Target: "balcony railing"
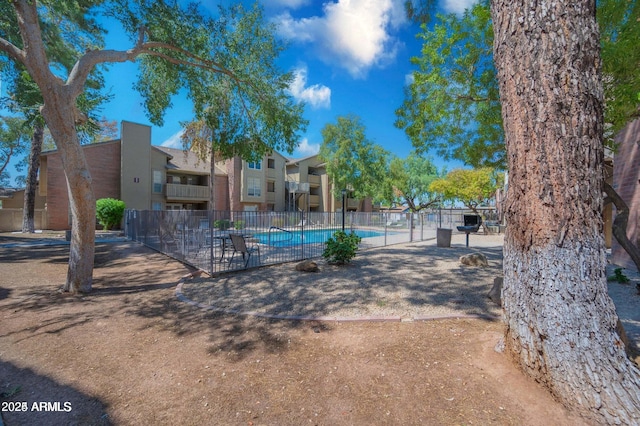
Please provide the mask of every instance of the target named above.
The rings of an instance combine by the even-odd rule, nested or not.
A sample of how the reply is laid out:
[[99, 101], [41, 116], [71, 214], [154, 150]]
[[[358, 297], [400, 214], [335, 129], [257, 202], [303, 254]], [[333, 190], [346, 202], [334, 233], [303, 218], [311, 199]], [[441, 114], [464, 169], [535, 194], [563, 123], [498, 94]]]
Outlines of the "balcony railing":
[[314, 185], [320, 185], [321, 183], [321, 177], [316, 175], [308, 175], [308, 180], [309, 184]]
[[167, 200], [176, 200], [205, 201], [209, 200], [210, 190], [209, 186], [174, 184], [166, 184], [166, 196]]
[[310, 195], [309, 198], [309, 203], [311, 207], [318, 207], [320, 203], [320, 196], [318, 195]]

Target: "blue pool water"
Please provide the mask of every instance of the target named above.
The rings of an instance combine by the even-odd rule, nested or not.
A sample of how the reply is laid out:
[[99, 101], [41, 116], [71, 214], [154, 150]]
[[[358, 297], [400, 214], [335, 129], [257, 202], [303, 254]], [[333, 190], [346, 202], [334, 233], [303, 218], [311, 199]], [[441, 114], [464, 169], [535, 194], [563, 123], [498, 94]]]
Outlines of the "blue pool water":
[[[288, 231], [276, 231], [260, 233], [254, 235], [255, 238], [259, 239], [260, 243], [283, 247], [297, 245], [301, 244], [324, 243], [337, 231], [334, 229], [327, 229], [325, 230], [305, 230], [304, 233], [299, 230], [287, 232]], [[355, 230], [354, 233], [362, 238], [384, 236], [384, 232], [367, 230]]]

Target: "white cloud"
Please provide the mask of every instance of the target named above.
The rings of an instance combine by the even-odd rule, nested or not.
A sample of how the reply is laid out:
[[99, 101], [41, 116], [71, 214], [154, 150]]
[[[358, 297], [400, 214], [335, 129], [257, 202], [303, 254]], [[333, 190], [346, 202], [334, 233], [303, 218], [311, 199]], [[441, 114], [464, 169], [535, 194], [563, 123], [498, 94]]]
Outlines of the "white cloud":
[[302, 156], [309, 156], [317, 154], [319, 152], [320, 146], [319, 144], [310, 144], [307, 138], [303, 138], [301, 142], [299, 144], [296, 150], [297, 153]]
[[284, 37], [301, 42], [313, 44], [318, 55], [323, 61], [346, 68], [353, 77], [364, 77], [369, 68], [375, 65], [382, 65], [395, 57], [399, 41], [390, 34], [392, 30], [398, 28], [405, 20], [402, 0], [338, 0], [338, 2], [328, 2], [323, 6], [324, 16], [296, 19], [286, 12], [275, 18]]
[[466, 9], [471, 8], [478, 0], [444, 0], [442, 6], [446, 13], [454, 13], [458, 15], [462, 15]]
[[330, 108], [331, 94], [331, 89], [326, 86], [317, 84], [307, 87], [305, 87], [307, 83], [307, 67], [301, 67], [294, 70], [295, 79], [290, 86], [289, 89], [293, 97], [300, 101], [303, 101], [315, 109], [320, 108]]
[[182, 149], [183, 147], [182, 140], [181, 142], [181, 137], [185, 130], [181, 130], [176, 133], [160, 144], [161, 146], [171, 148]]
[[274, 7], [283, 7], [287, 8], [296, 9], [304, 5], [308, 4], [311, 0], [268, 0], [265, 4], [265, 6]]

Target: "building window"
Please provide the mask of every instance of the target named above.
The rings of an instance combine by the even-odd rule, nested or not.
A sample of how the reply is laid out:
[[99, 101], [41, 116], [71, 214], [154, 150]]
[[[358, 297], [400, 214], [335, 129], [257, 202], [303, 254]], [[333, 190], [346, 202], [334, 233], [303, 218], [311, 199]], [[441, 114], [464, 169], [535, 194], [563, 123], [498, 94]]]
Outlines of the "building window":
[[163, 210], [163, 203], [161, 202], [152, 202], [152, 210], [157, 211]]
[[248, 192], [248, 196], [253, 196], [257, 197], [261, 196], [261, 181], [259, 178], [255, 178], [249, 177], [247, 180]]
[[153, 170], [153, 193], [162, 193], [163, 186], [162, 183], [162, 172], [158, 170]]
[[271, 181], [269, 182], [267, 182], [267, 192], [275, 192], [275, 182]]
[[275, 159], [269, 158], [268, 161], [268, 168], [271, 169], [275, 169]]
[[256, 161], [258, 162], [249, 162], [248, 164], [248, 168], [251, 169], [257, 170], [261, 170], [262, 166], [261, 161]]

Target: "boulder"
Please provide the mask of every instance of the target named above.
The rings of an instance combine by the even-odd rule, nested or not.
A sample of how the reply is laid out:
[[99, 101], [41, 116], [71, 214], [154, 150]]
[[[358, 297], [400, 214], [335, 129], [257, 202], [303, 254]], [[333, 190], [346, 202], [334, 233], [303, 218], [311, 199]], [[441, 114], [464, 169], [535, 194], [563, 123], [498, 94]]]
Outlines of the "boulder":
[[485, 267], [489, 266], [486, 256], [484, 254], [476, 252], [461, 256], [459, 260], [460, 260], [461, 264], [471, 266], [478, 266]]
[[297, 264], [295, 268], [297, 271], [308, 272], [318, 272], [319, 270], [318, 266], [316, 262], [309, 260], [307, 260]]
[[503, 283], [503, 277], [495, 277], [493, 286], [491, 289], [488, 294], [488, 298], [501, 307], [502, 305], [501, 298], [501, 294]]

